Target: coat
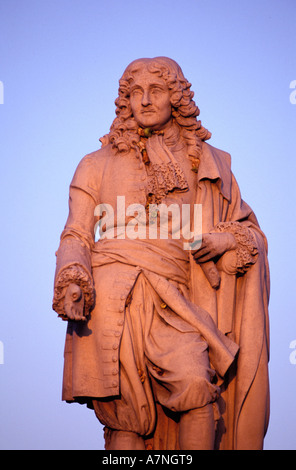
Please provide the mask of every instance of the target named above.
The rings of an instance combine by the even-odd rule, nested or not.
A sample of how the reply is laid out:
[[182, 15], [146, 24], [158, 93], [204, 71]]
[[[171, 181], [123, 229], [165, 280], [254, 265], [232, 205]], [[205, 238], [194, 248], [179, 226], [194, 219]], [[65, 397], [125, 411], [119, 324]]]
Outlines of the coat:
[[[195, 189], [194, 198], [196, 204], [201, 204], [203, 209], [203, 232], [230, 230], [235, 234], [240, 248], [235, 253], [226, 253], [216, 264], [221, 281], [218, 289], [213, 288], [201, 266], [190, 256], [190, 269], [188, 281], [191, 302], [196, 306], [197, 327], [208, 340], [210, 357], [223, 380], [219, 402], [221, 417], [217, 430], [216, 447], [222, 449], [262, 448], [268, 423], [269, 402], [268, 359], [269, 354], [268, 319], [269, 277], [266, 240], [250, 207], [242, 200], [237, 183], [232, 173], [230, 155], [203, 142], [203, 150], [198, 174], [193, 176]], [[140, 272], [151, 271], [149, 264], [145, 265], [145, 252], [141, 257], [141, 262], [122, 258], [102, 263], [100, 249], [102, 241], [95, 242], [93, 236], [96, 223], [95, 209], [100, 202], [108, 202], [112, 208], [116, 206], [118, 191], [125, 196], [126, 206], [135, 203], [145, 204], [145, 167], [134, 154], [122, 165], [112, 153], [111, 147], [107, 146], [84, 157], [78, 166], [70, 186], [69, 215], [57, 254], [57, 263], [53, 307], [63, 319], [63, 296], [66, 287], [75, 277], [85, 294], [86, 310], [96, 305], [87, 323], [69, 322], [66, 336], [63, 390], [63, 399], [67, 401], [87, 402], [89, 398], [118, 396], [120, 392], [120, 370], [119, 359], [120, 341], [123, 329], [125, 305]], [[154, 264], [157, 276], [168, 276], [160, 270], [156, 260]], [[109, 227], [108, 213], [105, 220], [107, 232]], [[183, 305], [178, 312], [182, 314], [186, 309]], [[157, 291], [164, 298], [166, 291]], [[157, 429], [154, 439], [160, 439]], [[155, 289], [160, 289], [160, 283], [156, 282]], [[171, 276], [177, 275], [172, 267]], [[101, 314], [94, 314], [99, 307]]]

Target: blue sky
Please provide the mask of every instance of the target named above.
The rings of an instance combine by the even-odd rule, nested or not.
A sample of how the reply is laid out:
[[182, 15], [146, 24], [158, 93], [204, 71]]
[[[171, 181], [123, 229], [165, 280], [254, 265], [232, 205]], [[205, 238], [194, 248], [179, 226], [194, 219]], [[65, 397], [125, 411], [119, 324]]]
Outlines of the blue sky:
[[[241, 188], [242, 196], [254, 210], [268, 239], [271, 276], [270, 318], [271, 322], [271, 420], [265, 443], [265, 449], [296, 449], [295, 416], [296, 365], [290, 359], [290, 345], [296, 338], [295, 309], [295, 193], [295, 139], [296, 107], [291, 96], [290, 83], [296, 79], [295, 29], [296, 5], [295, 0], [188, 0], [184, 2], [173, 0], [107, 0], [0, 0], [0, 94], [1, 264], [1, 299], [0, 340], [4, 350], [4, 359], [0, 365], [0, 449], [103, 449], [102, 428], [91, 411], [79, 405], [61, 403], [61, 389], [65, 325], [51, 309], [55, 254], [68, 211], [68, 189], [74, 170], [83, 156], [99, 147], [99, 138], [107, 132], [113, 119], [119, 79], [127, 64], [137, 58], [164, 55], [175, 59], [192, 85], [203, 125], [213, 133], [211, 144], [231, 153], [233, 170]], [[5, 97], [1, 103], [1, 88]]]

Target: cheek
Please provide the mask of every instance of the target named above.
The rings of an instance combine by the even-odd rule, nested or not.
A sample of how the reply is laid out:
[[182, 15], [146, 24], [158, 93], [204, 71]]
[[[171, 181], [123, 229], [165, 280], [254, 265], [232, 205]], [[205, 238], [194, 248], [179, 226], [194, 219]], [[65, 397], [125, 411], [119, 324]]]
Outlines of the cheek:
[[139, 108], [139, 100], [138, 100], [135, 98], [130, 98], [130, 106], [133, 114], [135, 114]]
[[168, 113], [170, 113], [172, 109], [171, 101], [169, 96], [163, 96], [162, 101], [161, 99], [161, 104], [162, 108], [167, 110]]
[[163, 110], [162, 112], [163, 116], [167, 117], [171, 116], [172, 111], [172, 107], [170, 101], [166, 101], [162, 103], [161, 109]]

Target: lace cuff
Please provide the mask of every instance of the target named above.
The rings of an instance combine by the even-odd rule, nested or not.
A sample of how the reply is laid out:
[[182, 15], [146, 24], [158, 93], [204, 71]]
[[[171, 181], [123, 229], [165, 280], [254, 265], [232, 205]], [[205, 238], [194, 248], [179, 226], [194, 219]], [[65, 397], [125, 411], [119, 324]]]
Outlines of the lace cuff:
[[79, 285], [84, 295], [84, 313], [86, 317], [89, 313], [94, 303], [94, 288], [93, 281], [91, 277], [81, 265], [75, 264], [66, 267], [61, 270], [56, 279], [54, 289], [54, 295], [52, 307], [64, 321], [69, 319], [64, 312], [64, 299], [67, 287], [72, 283]]
[[214, 231], [217, 232], [224, 232], [226, 231], [232, 233], [236, 239], [237, 247], [235, 251], [236, 255], [236, 273], [244, 274], [257, 260], [258, 250], [254, 236], [249, 228], [238, 222], [222, 222], [217, 224]]

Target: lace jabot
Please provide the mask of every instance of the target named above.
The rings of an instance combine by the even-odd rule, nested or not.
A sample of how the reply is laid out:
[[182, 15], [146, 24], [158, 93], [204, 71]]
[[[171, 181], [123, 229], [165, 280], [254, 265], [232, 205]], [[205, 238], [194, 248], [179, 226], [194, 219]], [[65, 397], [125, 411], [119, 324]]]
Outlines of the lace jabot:
[[149, 203], [159, 204], [168, 193], [175, 190], [180, 191], [184, 191], [188, 190], [188, 184], [186, 178], [182, 169], [175, 157], [171, 149], [177, 150], [182, 148], [184, 143], [180, 142], [178, 129], [172, 127], [166, 134], [162, 133], [146, 133], [146, 136], [144, 130], [140, 130], [141, 139], [139, 146], [145, 159], [143, 158], [147, 166]]

